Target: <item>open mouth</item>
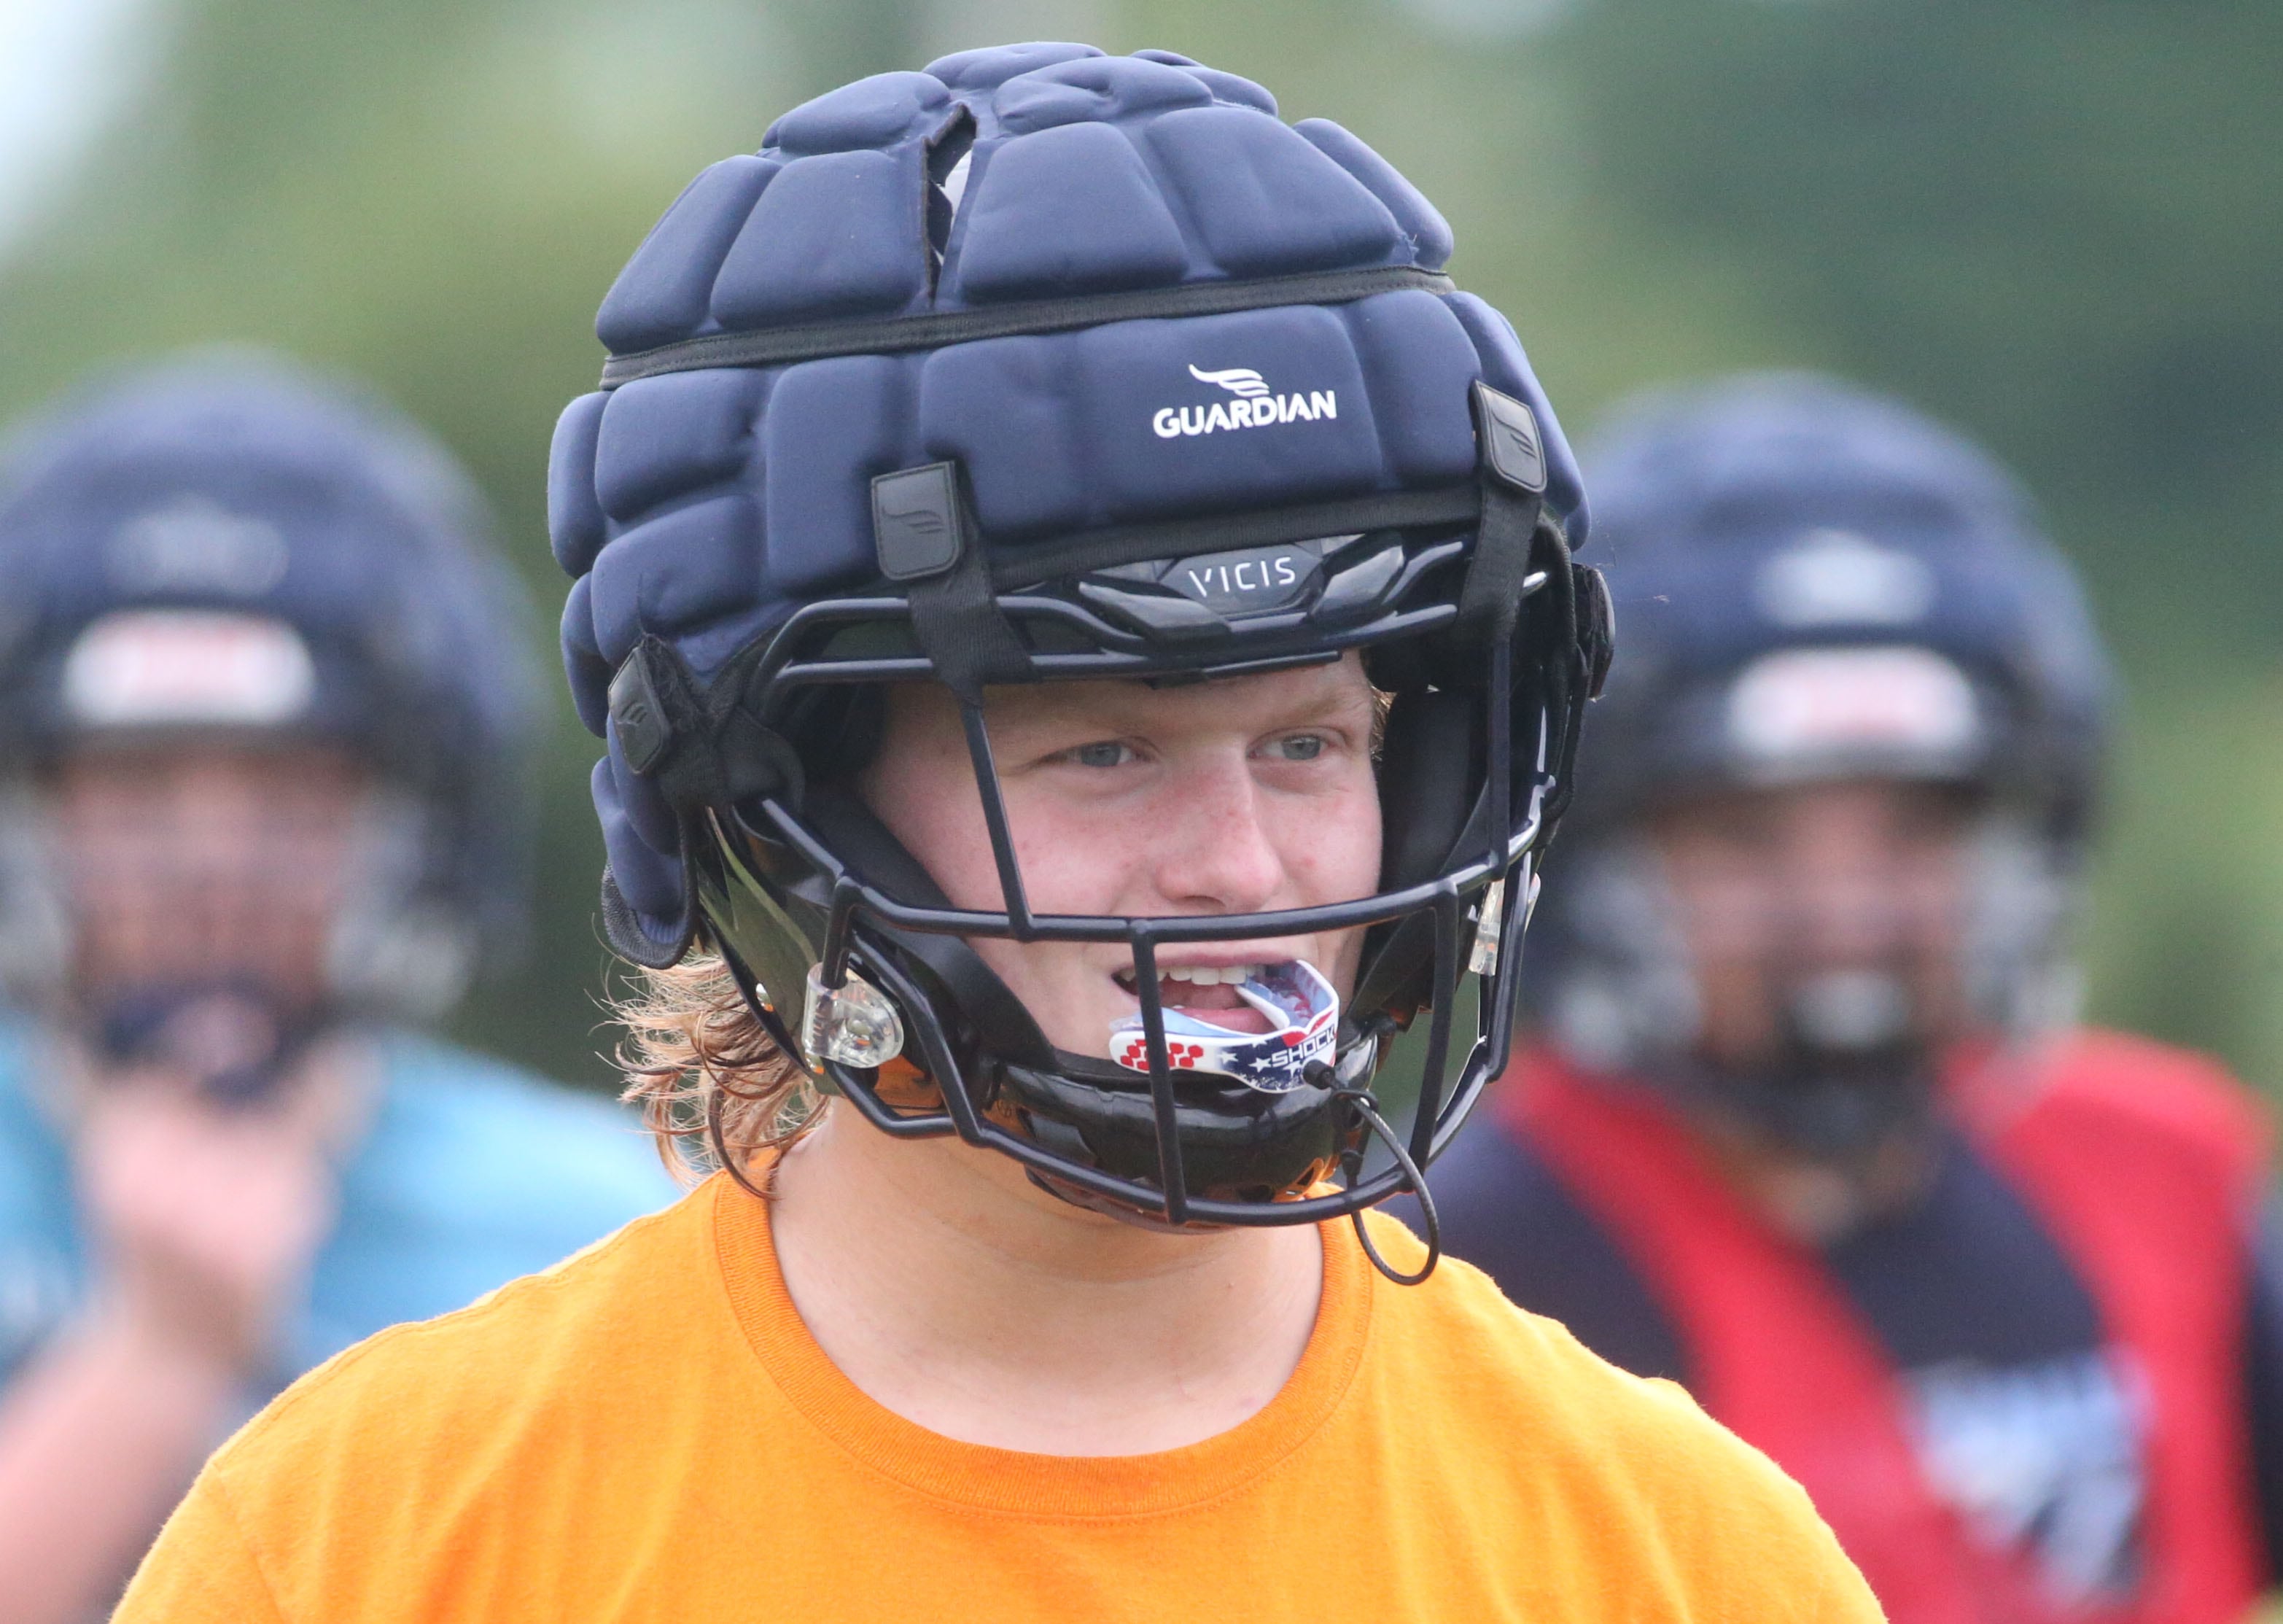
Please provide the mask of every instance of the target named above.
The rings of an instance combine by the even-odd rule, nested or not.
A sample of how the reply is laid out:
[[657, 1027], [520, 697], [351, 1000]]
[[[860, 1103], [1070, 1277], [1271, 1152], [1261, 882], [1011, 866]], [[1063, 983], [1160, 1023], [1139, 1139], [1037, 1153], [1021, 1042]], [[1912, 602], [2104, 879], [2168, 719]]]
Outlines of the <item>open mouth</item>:
[[[1308, 1066], [1329, 1059], [1335, 1044], [1340, 999], [1324, 977], [1304, 959], [1212, 966], [1166, 966], [1157, 988], [1167, 1060], [1175, 1069], [1219, 1073], [1264, 1092], [1283, 1092], [1305, 1081]], [[1147, 1072], [1149, 1034], [1138, 1010], [1112, 1022], [1110, 1029], [1110, 1058], [1123, 1067]], [[1130, 968], [1117, 978], [1129, 995], [1137, 989]]]
[[[1162, 1009], [1178, 1011], [1232, 1031], [1265, 1034], [1275, 1027], [1269, 1016], [1253, 1006], [1240, 989], [1251, 986], [1258, 992], [1266, 988], [1271, 972], [1287, 971], [1292, 960], [1277, 964], [1249, 964], [1221, 966], [1192, 965], [1166, 967], [1159, 977], [1158, 997]], [[1139, 998], [1134, 973], [1130, 968], [1118, 972], [1115, 978], [1123, 990]]]

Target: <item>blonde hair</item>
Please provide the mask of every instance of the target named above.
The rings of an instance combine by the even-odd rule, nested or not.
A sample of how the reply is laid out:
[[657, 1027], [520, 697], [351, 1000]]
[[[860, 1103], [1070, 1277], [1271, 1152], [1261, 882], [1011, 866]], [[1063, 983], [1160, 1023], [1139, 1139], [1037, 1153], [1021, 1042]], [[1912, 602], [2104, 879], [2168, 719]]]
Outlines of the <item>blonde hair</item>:
[[665, 969], [643, 970], [637, 989], [612, 1004], [612, 1014], [625, 1031], [617, 1058], [628, 1080], [621, 1098], [639, 1106], [669, 1172], [685, 1184], [694, 1183], [720, 1166], [744, 1183], [746, 1170], [759, 1157], [773, 1167], [776, 1153], [794, 1143], [819, 1121], [822, 1100], [808, 1071], [777, 1046], [756, 1018], [721, 956], [705, 953]]

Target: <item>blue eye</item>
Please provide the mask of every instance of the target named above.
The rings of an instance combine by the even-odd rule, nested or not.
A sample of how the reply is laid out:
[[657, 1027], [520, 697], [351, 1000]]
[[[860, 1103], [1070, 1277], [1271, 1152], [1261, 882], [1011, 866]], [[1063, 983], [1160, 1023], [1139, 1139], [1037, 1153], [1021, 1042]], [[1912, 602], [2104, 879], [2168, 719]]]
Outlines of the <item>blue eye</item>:
[[1311, 761], [1320, 759], [1326, 742], [1320, 735], [1302, 734], [1278, 740], [1274, 747], [1282, 759], [1297, 761]]
[[1097, 769], [1109, 769], [1123, 765], [1131, 755], [1128, 746], [1120, 741], [1106, 740], [1077, 746], [1066, 753], [1068, 759], [1080, 766]]

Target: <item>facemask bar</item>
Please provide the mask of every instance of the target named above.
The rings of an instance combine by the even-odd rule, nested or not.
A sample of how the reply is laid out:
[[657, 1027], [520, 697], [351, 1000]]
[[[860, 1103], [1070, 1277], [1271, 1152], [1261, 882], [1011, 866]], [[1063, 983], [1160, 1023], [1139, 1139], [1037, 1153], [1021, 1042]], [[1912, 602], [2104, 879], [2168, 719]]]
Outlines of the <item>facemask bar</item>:
[[[1357, 1212], [1414, 1184], [1415, 1172], [1442, 1151], [1489, 1079], [1504, 1068], [1512, 1043], [1511, 980], [1529, 909], [1509, 906], [1498, 924], [1496, 963], [1485, 992], [1486, 1028], [1478, 1030], [1447, 1098], [1455, 995], [1472, 932], [1467, 904], [1487, 906], [1493, 883], [1518, 899], [1528, 894], [1549, 790], [1552, 725], [1541, 710], [1528, 816], [1522, 829], [1498, 839], [1511, 809], [1510, 648], [1494, 647], [1484, 716], [1490, 839], [1482, 855], [1436, 879], [1344, 903], [1260, 914], [1143, 918], [1033, 914], [1025, 892], [980, 707], [962, 703], [962, 726], [1006, 904], [1001, 912], [912, 905], [863, 880], [782, 800], [765, 796], [752, 807], [767, 832], [736, 816], [746, 836], [787, 846], [831, 886], [819, 970], [823, 987], [837, 989], [851, 966], [906, 1011], [929, 1008], [926, 994], [883, 952], [868, 950], [856, 930], [860, 923], [930, 935], [1123, 943], [1132, 954], [1149, 1059], [1148, 1080], [1163, 1188], [1155, 1190], [1085, 1165], [1011, 1133], [981, 1114], [935, 1021], [906, 1021], [946, 1105], [943, 1113], [910, 1115], [883, 1103], [853, 1067], [820, 1055], [818, 1068], [874, 1126], [897, 1137], [957, 1136], [1007, 1153], [1035, 1172], [1177, 1225], [1190, 1222], [1258, 1226], [1316, 1221]], [[1424, 912], [1436, 921], [1433, 994], [1422, 1091], [1407, 1143], [1357, 1117], [1399, 1152], [1396, 1167], [1335, 1194], [1268, 1204], [1219, 1200], [1191, 1195], [1183, 1169], [1176, 1095], [1157, 989], [1157, 954], [1164, 946], [1382, 925]], [[728, 952], [733, 972], [787, 1053], [800, 1054], [782, 1008], [769, 1008], [747, 967]], [[730, 882], [757, 891], [760, 883], [747, 872]]]
[[[434, 1019], [456, 999], [471, 972], [475, 952], [473, 924], [440, 902], [433, 892], [438, 808], [400, 782], [378, 777], [362, 790], [347, 815], [347, 836], [327, 871], [335, 891], [324, 934], [317, 1005], [326, 1021], [375, 1019]], [[20, 778], [0, 792], [0, 985], [19, 1002], [68, 1011], [87, 989], [75, 985], [74, 948], [89, 925], [45, 792]], [[273, 855], [271, 861], [214, 885], [242, 894], [246, 885], [293, 870]], [[265, 979], [259, 966], [231, 964], [223, 979], [251, 985]], [[163, 864], [164, 839], [155, 838], [141, 855], [154, 865]]]
[[0, 782], [0, 993], [17, 1004], [33, 1004], [55, 996], [70, 956], [73, 936], [72, 911], [58, 871], [58, 863], [43, 802], [28, 783], [19, 777]]
[[[1413, 1185], [1401, 1166], [1336, 1194], [1272, 1203], [1234, 1202], [1192, 1197], [1183, 1175], [1174, 1073], [1168, 1061], [1156, 985], [1157, 952], [1163, 945], [1383, 923], [1430, 910], [1438, 924], [1434, 997], [1421, 1096], [1406, 1154], [1420, 1167], [1441, 1152], [1490, 1079], [1502, 1070], [1512, 1047], [1512, 1000], [1497, 991], [1486, 997], [1487, 1029], [1477, 1032], [1457, 1085], [1444, 1098], [1468, 892], [1485, 888], [1482, 866], [1475, 863], [1444, 879], [1348, 903], [1267, 914], [1157, 920], [1040, 915], [1032, 920], [1032, 941], [1123, 941], [1134, 956], [1149, 1054], [1149, 1088], [1165, 1187], [1152, 1191], [1018, 1137], [982, 1116], [937, 1023], [921, 1019], [906, 1025], [944, 1099], [945, 1112], [912, 1116], [886, 1105], [854, 1070], [826, 1057], [819, 1063], [825, 1076], [875, 1127], [896, 1137], [956, 1136], [1009, 1154], [1032, 1170], [1099, 1197], [1162, 1217], [1172, 1225], [1196, 1222], [1255, 1227], [1314, 1222], [1360, 1211]], [[927, 934], [1013, 936], [1007, 916], [911, 907], [855, 878], [775, 802], [763, 803], [767, 818], [820, 868], [836, 869], [834, 915], [845, 943], [840, 968], [855, 970], [905, 1010], [927, 1007], [924, 991], [885, 955], [866, 951], [853, 929], [860, 919]], [[1516, 908], [1503, 918], [1499, 985], [1518, 960], [1525, 910]], [[1536, 819], [1512, 843], [1521, 855], [1506, 877], [1527, 887]], [[724, 956], [755, 1008], [766, 1007], [763, 994], [733, 951]], [[770, 1034], [791, 1053], [799, 1052], [779, 1014]]]
[[[1701, 989], [1707, 967], [1688, 945], [1677, 898], [1648, 840], [1636, 829], [1603, 839], [1565, 878], [1562, 897], [1573, 952], [1551, 1014], [1564, 1047], [1593, 1069], [1638, 1072], [1698, 1104], [1726, 1111], [1788, 1149], [1838, 1166], [1868, 1153], [1889, 1126], [1910, 1126], [1906, 1113], [1865, 1107], [1862, 1132], [1852, 1136], [1818, 1125], [1843, 1120], [1838, 1109], [1800, 1105], [1810, 1083], [1842, 1081], [1851, 1068], [1867, 1090], [1932, 1084], [1959, 1045], [1987, 1037], [2017, 1042], [2038, 1029], [2009, 1026], [1986, 942], [1992, 929], [2012, 928], [2016, 965], [2025, 979], [2050, 964], [2055, 915], [2047, 872], [2027, 866], [2049, 860], [2030, 816], [2012, 803], [1996, 798], [1966, 815], [1957, 832], [1964, 863], [1947, 925], [1952, 946], [1931, 945], [1911, 926], [1866, 963], [1807, 961], [1796, 950], [1796, 921], [1778, 912], [1757, 946], [1732, 952], [1763, 985], [1776, 1036], [1765, 1052], [1747, 1062], [1715, 1063], [1698, 1050], [1707, 1024]], [[1855, 993], [1881, 981], [1894, 989], [1901, 1016], [1894, 1031], [1848, 1036], [1829, 1005], [1819, 1012], [1811, 1003], [1860, 978]], [[1991, 861], [2021, 863], [2018, 890], [1996, 879]], [[1768, 894], [1789, 898], [1789, 888], [1773, 873], [1761, 881]], [[1878, 778], [1900, 788], [1926, 781], [1897, 771]], [[1991, 796], [1990, 785], [1959, 783], [1960, 790]], [[1940, 988], [1946, 964], [1956, 985]]]

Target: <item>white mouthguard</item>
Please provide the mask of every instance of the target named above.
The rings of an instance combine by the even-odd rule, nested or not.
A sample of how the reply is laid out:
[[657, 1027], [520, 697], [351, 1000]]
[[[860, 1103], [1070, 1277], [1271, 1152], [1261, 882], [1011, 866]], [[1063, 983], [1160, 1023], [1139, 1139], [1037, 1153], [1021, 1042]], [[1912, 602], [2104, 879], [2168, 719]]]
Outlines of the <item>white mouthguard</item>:
[[[1239, 997], [1274, 1024], [1265, 1033], [1243, 1032], [1216, 1025], [1169, 1006], [1162, 1010], [1166, 1053], [1172, 1069], [1219, 1073], [1261, 1092], [1282, 1093], [1301, 1086], [1309, 1064], [1331, 1062], [1336, 1037], [1340, 1000], [1329, 983], [1306, 961], [1294, 960], [1265, 968], [1260, 975], [1236, 987]], [[1150, 1068], [1144, 1019], [1138, 1012], [1110, 1023], [1111, 1057], [1119, 1066], [1146, 1074]]]

